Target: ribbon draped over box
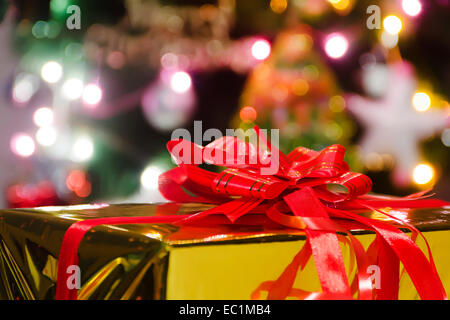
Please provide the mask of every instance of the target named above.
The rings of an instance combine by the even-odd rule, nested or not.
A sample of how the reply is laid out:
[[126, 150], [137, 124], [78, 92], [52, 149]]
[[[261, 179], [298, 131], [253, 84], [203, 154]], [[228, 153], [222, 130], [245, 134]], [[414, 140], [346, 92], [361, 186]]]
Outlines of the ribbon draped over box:
[[[162, 174], [159, 179], [159, 190], [168, 200], [185, 203], [210, 203], [218, 205], [206, 211], [184, 216], [124, 217], [94, 219], [77, 222], [71, 225], [64, 236], [58, 264], [57, 299], [77, 299], [77, 290], [67, 288], [67, 266], [78, 263], [78, 247], [85, 233], [98, 224], [160, 223], [189, 224], [200, 221], [214, 225], [213, 215], [225, 215], [230, 223], [238, 223], [240, 218], [253, 212], [264, 213], [268, 219], [287, 228], [303, 230], [307, 237], [306, 243], [278, 279], [261, 283], [252, 294], [251, 298], [260, 299], [266, 290], [268, 299], [284, 299], [290, 297], [302, 299], [398, 299], [400, 261], [422, 299], [446, 299], [446, 294], [433, 261], [431, 251], [426, 240], [414, 226], [385, 212], [382, 208], [421, 208], [446, 206], [447, 202], [429, 198], [422, 192], [401, 198], [388, 196], [369, 195], [372, 185], [370, 178], [362, 174], [351, 172], [344, 158], [346, 149], [340, 145], [332, 145], [318, 152], [300, 146], [286, 156], [274, 146], [270, 144], [260, 132], [259, 127], [254, 128], [262, 146], [256, 146], [232, 137], [223, 137], [203, 147], [185, 140], [173, 140], [168, 143], [168, 148], [178, 166]], [[318, 292], [309, 292], [293, 287], [298, 272], [304, 268], [311, 257], [313, 258], [322, 290]], [[356, 214], [361, 209], [372, 210], [385, 215], [411, 231], [411, 238], [391, 224]], [[356, 261], [357, 272], [351, 282], [348, 278], [339, 242], [347, 243], [351, 250], [351, 262]], [[377, 237], [366, 251], [359, 240], [351, 234], [349, 228], [374, 231]], [[378, 265], [380, 272], [380, 288], [373, 288], [369, 269], [370, 265]], [[225, 168], [219, 174], [199, 168], [201, 162]], [[419, 235], [424, 239], [428, 249], [428, 259], [415, 242]], [[261, 174], [263, 169], [275, 168], [274, 173], [270, 175]], [[341, 186], [344, 192], [333, 190], [330, 186]]]

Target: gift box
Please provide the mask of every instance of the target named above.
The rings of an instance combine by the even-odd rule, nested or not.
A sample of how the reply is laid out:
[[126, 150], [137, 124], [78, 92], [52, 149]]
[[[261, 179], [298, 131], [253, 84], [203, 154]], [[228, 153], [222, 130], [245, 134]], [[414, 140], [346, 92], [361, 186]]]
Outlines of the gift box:
[[[277, 279], [305, 245], [306, 237], [303, 230], [286, 228], [270, 221], [265, 215], [254, 212], [231, 223], [219, 217], [206, 225], [201, 223], [186, 225], [170, 222], [171, 217], [180, 217], [207, 210], [214, 206], [203, 204], [168, 204], [125, 205], [95, 205], [6, 210], [0, 211], [0, 225], [1, 247], [0, 272], [1, 276], [0, 295], [1, 299], [54, 299], [57, 294], [57, 286], [75, 286], [78, 299], [238, 299], [265, 298], [264, 283], [271, 283]], [[443, 208], [386, 210], [391, 215], [408, 222], [420, 229], [430, 245], [438, 273], [447, 292], [450, 288], [450, 210]], [[65, 283], [58, 283], [58, 260], [63, 252], [62, 244], [70, 226], [89, 221], [98, 221], [84, 233], [76, 250], [78, 261], [77, 265], [65, 270], [70, 276]], [[311, 259], [297, 275], [293, 287], [302, 291], [320, 291], [320, 284], [314, 264]], [[401, 271], [399, 285], [399, 299], [417, 299], [418, 295], [407, 273]], [[356, 266], [351, 257], [351, 245], [340, 242], [346, 270], [350, 280], [356, 275]], [[357, 229], [351, 231], [367, 250], [375, 237], [375, 233]], [[366, 210], [359, 215], [398, 226], [397, 222], [374, 211]], [[418, 238], [417, 242], [420, 248], [426, 252], [425, 242]], [[373, 286], [377, 287], [377, 275], [374, 271]], [[126, 218], [145, 219], [133, 221]], [[256, 294], [258, 288], [264, 289]]]
[[[259, 143], [250, 144], [235, 137], [221, 137], [204, 147], [185, 140], [170, 140], [167, 146], [177, 166], [159, 176], [159, 192], [172, 202], [160, 205], [102, 205], [13, 210], [1, 212], [2, 296], [11, 299], [250, 299], [413, 299], [446, 299], [449, 235], [448, 202], [429, 198], [425, 191], [401, 198], [369, 194], [372, 184], [370, 177], [350, 171], [344, 159], [345, 147], [333, 144], [319, 152], [299, 146], [286, 156], [255, 127]], [[198, 166], [204, 163], [216, 166], [216, 170], [206, 170]]]

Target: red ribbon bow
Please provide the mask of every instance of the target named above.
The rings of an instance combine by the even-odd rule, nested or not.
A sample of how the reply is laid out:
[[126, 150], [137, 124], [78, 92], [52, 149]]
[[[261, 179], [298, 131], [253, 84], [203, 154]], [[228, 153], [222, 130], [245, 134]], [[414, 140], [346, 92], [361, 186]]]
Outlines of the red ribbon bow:
[[[185, 140], [171, 140], [167, 147], [179, 166], [162, 174], [159, 180], [160, 191], [169, 200], [180, 202], [198, 202], [219, 204], [214, 208], [192, 215], [100, 218], [80, 221], [72, 224], [66, 232], [61, 246], [58, 264], [57, 299], [77, 299], [77, 290], [66, 285], [69, 276], [66, 271], [69, 265], [78, 265], [78, 248], [86, 232], [98, 224], [169, 223], [188, 224], [202, 218], [208, 226], [214, 224], [213, 214], [224, 214], [232, 223], [250, 212], [264, 212], [269, 219], [286, 227], [304, 230], [307, 236], [307, 242], [276, 281], [265, 281], [252, 293], [252, 298], [259, 299], [262, 291], [268, 291], [268, 299], [283, 299], [290, 296], [302, 299], [398, 299], [399, 267], [401, 261], [422, 299], [446, 299], [446, 294], [435, 267], [429, 246], [428, 259], [414, 241], [420, 235], [425, 239], [415, 227], [384, 212], [379, 208], [411, 208], [440, 207], [449, 204], [441, 200], [425, 199], [424, 192], [401, 198], [367, 195], [371, 188], [372, 182], [367, 176], [349, 171], [349, 167], [344, 160], [345, 148], [339, 145], [333, 145], [319, 152], [299, 147], [286, 156], [273, 146], [269, 144], [255, 126], [257, 135], [265, 148], [259, 148], [233, 137], [224, 137], [202, 147]], [[302, 270], [312, 255], [321, 284], [322, 292], [307, 292], [293, 287], [298, 270]], [[371, 209], [386, 215], [411, 231], [411, 238], [390, 224], [358, 215], [354, 209]], [[349, 285], [339, 241], [348, 243], [357, 266], [356, 276]], [[352, 229], [370, 230], [376, 233], [376, 238], [366, 251], [360, 242], [347, 230]], [[368, 267], [375, 264], [380, 268], [380, 289], [373, 290]], [[196, 162], [228, 167], [219, 174], [204, 170], [192, 164]], [[329, 191], [328, 185], [341, 185], [347, 192]], [[277, 168], [272, 175], [262, 175], [263, 169]], [[261, 223], [253, 216], [248, 217], [256, 223]]]
[[[435, 267], [429, 250], [429, 261], [413, 240], [421, 233], [412, 226], [391, 216], [412, 231], [412, 239], [394, 226], [358, 215], [350, 209], [370, 209], [389, 215], [379, 209], [385, 207], [399, 207], [403, 208], [443, 206], [448, 203], [439, 200], [423, 199], [424, 192], [403, 198], [386, 197], [367, 195], [372, 185], [371, 179], [362, 174], [351, 172], [344, 159], [345, 149], [342, 145], [333, 145], [318, 152], [299, 146], [287, 156], [270, 144], [255, 126], [259, 139], [264, 142], [266, 149], [262, 149], [233, 137], [223, 137], [203, 147], [184, 140], [171, 140], [167, 147], [179, 166], [160, 175], [160, 191], [169, 200], [180, 202], [202, 202], [219, 204], [213, 208], [184, 218], [180, 223], [187, 223], [216, 214], [223, 214], [233, 223], [244, 215], [259, 208], [268, 208], [265, 212], [268, 218], [287, 227], [305, 230], [308, 242], [276, 282], [264, 282], [253, 294], [253, 298], [258, 298], [263, 290], [269, 291], [268, 299], [283, 299], [289, 296], [301, 298], [349, 299], [356, 297], [363, 299], [398, 299], [399, 265], [400, 260], [422, 299], [445, 299], [446, 294]], [[303, 268], [312, 254], [322, 288], [320, 293], [311, 293], [292, 288], [298, 270]], [[340, 248], [337, 232], [346, 233], [352, 247], [358, 266], [357, 275], [350, 286]], [[348, 231], [349, 219], [353, 227], [374, 231], [377, 239], [366, 252], [359, 241]], [[368, 270], [370, 263], [379, 265], [381, 275], [381, 289], [374, 291]], [[228, 167], [219, 174], [204, 170], [192, 164], [196, 159], [209, 164]], [[278, 169], [274, 175], [261, 175], [261, 169], [271, 166], [275, 161]], [[327, 187], [331, 185], [341, 185], [347, 192], [330, 191]]]

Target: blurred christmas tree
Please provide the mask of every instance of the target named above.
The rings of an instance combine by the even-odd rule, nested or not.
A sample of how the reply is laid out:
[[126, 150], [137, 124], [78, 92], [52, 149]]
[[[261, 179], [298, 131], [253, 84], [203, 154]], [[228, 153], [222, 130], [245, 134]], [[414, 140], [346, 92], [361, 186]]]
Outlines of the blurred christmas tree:
[[[242, 120], [244, 128], [249, 127], [246, 123], [255, 121], [263, 127], [280, 129], [280, 147], [286, 153], [298, 146], [303, 146], [314, 149], [321, 149], [332, 144], [338, 143], [350, 146], [350, 138], [354, 135], [356, 127], [351, 119], [343, 112], [345, 108], [345, 100], [340, 91], [334, 75], [314, 48], [313, 31], [307, 26], [301, 25], [292, 29], [280, 32], [275, 38], [271, 55], [253, 70], [248, 80], [242, 96], [241, 105], [244, 107], [235, 121], [237, 127]], [[354, 150], [350, 147], [347, 160], [355, 167], [358, 163], [355, 159]], [[253, 49], [255, 56], [264, 50], [255, 45]]]

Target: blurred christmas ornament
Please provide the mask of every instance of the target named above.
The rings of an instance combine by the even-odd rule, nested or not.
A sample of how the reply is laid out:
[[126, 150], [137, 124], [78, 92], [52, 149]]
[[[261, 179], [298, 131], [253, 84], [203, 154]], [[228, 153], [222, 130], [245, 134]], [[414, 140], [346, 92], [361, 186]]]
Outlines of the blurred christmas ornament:
[[[379, 95], [380, 92], [384, 92], [382, 96], [376, 100], [354, 95], [349, 96], [347, 100], [347, 108], [364, 127], [365, 133], [360, 144], [366, 164], [370, 168], [382, 168], [383, 155], [388, 154], [394, 157], [395, 163], [393, 179], [395, 183], [400, 186], [410, 185], [413, 180], [413, 170], [420, 162], [419, 143], [444, 129], [450, 125], [448, 110], [427, 110], [430, 105], [429, 96], [415, 95], [417, 88], [417, 81], [415, 77], [413, 67], [407, 62], [397, 62], [387, 65], [388, 71], [384, 73], [384, 66], [374, 66], [363, 69], [364, 84], [368, 93]], [[367, 79], [384, 83], [383, 88], [370, 84]], [[378, 166], [375, 162], [380, 162]]]
[[195, 94], [192, 88], [192, 81], [188, 73], [182, 71], [174, 72], [165, 72], [163, 71], [159, 80], [150, 86], [143, 95], [141, 104], [145, 116], [149, 123], [155, 128], [161, 131], [169, 131], [175, 128], [182, 126], [189, 121], [194, 109], [196, 98]]

